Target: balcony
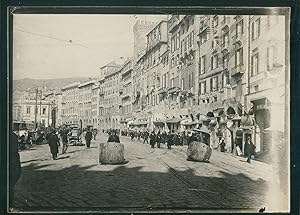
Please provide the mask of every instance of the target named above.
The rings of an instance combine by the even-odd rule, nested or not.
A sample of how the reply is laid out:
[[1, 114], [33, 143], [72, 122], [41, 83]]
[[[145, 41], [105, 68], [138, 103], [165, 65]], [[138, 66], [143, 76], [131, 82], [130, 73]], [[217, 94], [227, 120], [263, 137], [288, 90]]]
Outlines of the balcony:
[[170, 33], [174, 28], [175, 27], [178, 25], [179, 21], [179, 17], [178, 17], [174, 15], [173, 15], [171, 19], [169, 21], [169, 26], [168, 26]]
[[215, 43], [215, 44], [212, 48], [212, 53], [217, 53], [220, 47], [219, 44]]
[[225, 70], [229, 71], [227, 70], [229, 70], [228, 67], [228, 61], [227, 63], [223, 63], [222, 65], [222, 69]]
[[232, 37], [233, 43], [234, 44], [240, 46], [242, 45], [242, 33], [238, 33], [236, 34]]
[[209, 30], [209, 22], [207, 21], [201, 25], [199, 29], [198, 35], [205, 31], [205, 30]]
[[242, 76], [245, 72], [245, 65], [243, 64], [239, 65], [238, 65], [232, 68], [231, 76], [233, 77], [237, 77], [237, 78]]
[[225, 17], [225, 19], [223, 19], [220, 23], [220, 25], [224, 25], [229, 24], [230, 20], [230, 18], [229, 17]]
[[221, 46], [222, 52], [223, 53], [230, 51], [229, 50], [229, 42], [223, 42]]

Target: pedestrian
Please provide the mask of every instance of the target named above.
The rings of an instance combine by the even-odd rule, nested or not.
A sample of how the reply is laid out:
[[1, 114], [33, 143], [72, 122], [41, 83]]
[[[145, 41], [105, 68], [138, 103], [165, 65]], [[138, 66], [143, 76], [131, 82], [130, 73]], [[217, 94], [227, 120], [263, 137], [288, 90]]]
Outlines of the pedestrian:
[[244, 149], [245, 151], [245, 155], [247, 158], [247, 162], [250, 163], [251, 163], [251, 156], [254, 155], [255, 155], [255, 148], [256, 148], [254, 144], [252, 143], [251, 138], [252, 137], [247, 137], [247, 139], [245, 143]]
[[116, 131], [112, 131], [110, 136], [109, 137], [107, 142], [113, 142], [120, 143], [120, 141], [119, 136], [118, 136]]
[[62, 154], [65, 154], [68, 148], [68, 134], [66, 129], [64, 128], [60, 133], [62, 144], [63, 146], [62, 150]]
[[166, 144], [167, 140], [167, 136], [168, 136], [166, 132], [167, 131], [163, 131], [162, 136], [162, 140], [163, 144]]
[[47, 141], [50, 147], [50, 151], [52, 155], [53, 160], [56, 160], [57, 158], [58, 151], [58, 147], [60, 144], [58, 136], [56, 135], [54, 131], [52, 131], [48, 136], [48, 137]]
[[14, 199], [14, 190], [15, 186], [21, 175], [21, 167], [20, 158], [18, 150], [18, 136], [13, 132], [11, 136], [11, 144], [9, 144], [9, 202], [10, 206], [12, 206]]
[[149, 135], [148, 131], [145, 131], [144, 134], [144, 138], [143, 136], [144, 139], [143, 144], [148, 144], [148, 139]]
[[225, 144], [226, 146], [223, 136], [220, 141], [220, 146], [221, 152], [225, 152]]
[[173, 136], [169, 130], [169, 132], [167, 136], [167, 145], [168, 149], [171, 149], [171, 147], [173, 140]]
[[87, 148], [90, 148], [90, 146], [92, 138], [92, 131], [89, 129], [91, 128], [89, 128], [86, 133], [85, 137], [86, 143]]
[[152, 131], [152, 133], [150, 135], [150, 142], [151, 148], [155, 148], [154, 147], [156, 140], [156, 135], [154, 131]]
[[157, 147], [160, 148], [160, 145], [162, 141], [162, 137], [160, 131], [160, 129], [157, 134], [156, 139]]
[[19, 150], [25, 150], [26, 149], [25, 142], [25, 135], [21, 135], [21, 136], [19, 140]]
[[96, 140], [97, 133], [98, 133], [97, 129], [94, 129], [93, 132], [94, 140]]

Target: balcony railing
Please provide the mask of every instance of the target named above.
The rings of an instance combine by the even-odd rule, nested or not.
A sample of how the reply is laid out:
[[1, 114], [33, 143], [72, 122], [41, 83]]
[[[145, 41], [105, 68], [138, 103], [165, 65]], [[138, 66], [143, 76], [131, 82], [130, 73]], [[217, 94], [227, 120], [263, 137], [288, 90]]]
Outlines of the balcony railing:
[[219, 23], [222, 25], [228, 24], [230, 19], [229, 17], [225, 17], [225, 19], [224, 19]]
[[233, 40], [233, 44], [240, 43], [242, 39], [242, 33], [240, 32], [236, 34], [232, 37]]
[[222, 50], [222, 51], [227, 50], [229, 50], [229, 42], [223, 42], [221, 46]]
[[206, 22], [204, 23], [200, 26], [198, 36], [200, 34], [204, 31], [209, 28], [209, 24], [210, 23]]
[[238, 77], [242, 76], [245, 72], [245, 65], [243, 64], [239, 64], [241, 65], [238, 65], [232, 68], [232, 71], [231, 76], [234, 77]]

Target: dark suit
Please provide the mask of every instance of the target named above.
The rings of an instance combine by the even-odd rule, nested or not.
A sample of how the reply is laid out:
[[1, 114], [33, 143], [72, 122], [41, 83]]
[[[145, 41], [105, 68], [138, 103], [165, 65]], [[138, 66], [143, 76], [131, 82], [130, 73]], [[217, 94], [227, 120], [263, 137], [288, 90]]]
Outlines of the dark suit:
[[113, 142], [120, 143], [120, 139], [119, 138], [116, 134], [111, 134], [113, 135], [110, 135], [107, 142]]
[[11, 141], [9, 147], [9, 198], [10, 204], [12, 204], [14, 199], [14, 188], [17, 182], [21, 175], [21, 170], [20, 157], [18, 151], [18, 137], [14, 132], [11, 136]]
[[91, 131], [87, 131], [86, 135], [85, 136], [86, 141], [86, 145], [89, 149], [90, 145], [92, 138], [92, 132]]

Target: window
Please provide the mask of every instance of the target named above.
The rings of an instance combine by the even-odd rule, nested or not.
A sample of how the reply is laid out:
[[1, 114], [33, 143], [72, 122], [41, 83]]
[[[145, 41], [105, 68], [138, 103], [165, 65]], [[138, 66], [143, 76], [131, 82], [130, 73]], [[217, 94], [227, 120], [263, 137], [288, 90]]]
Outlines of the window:
[[212, 91], [214, 91], [218, 90], [218, 76], [214, 77], [212, 79]]
[[171, 61], [171, 68], [175, 67], [174, 66], [174, 58], [172, 58]]
[[193, 73], [192, 73], [190, 74], [189, 75], [189, 89], [193, 87]]
[[42, 114], [46, 114], [46, 109], [45, 106], [42, 110]]
[[252, 40], [256, 39], [257, 38], [260, 36], [260, 19], [259, 17], [256, 21], [252, 22], [251, 26], [251, 30], [252, 32], [251, 31]]
[[236, 37], [241, 36], [239, 35], [243, 34], [243, 19], [239, 21], [236, 25]]
[[235, 66], [238, 67], [236, 66], [241, 66], [243, 63], [243, 48], [239, 48], [241, 49], [236, 50], [235, 55]]
[[204, 81], [200, 83], [200, 94], [205, 94], [206, 92], [206, 81]]
[[226, 70], [226, 72], [223, 72], [222, 77], [223, 81], [222, 79], [222, 87], [223, 87], [230, 84], [229, 81], [229, 74]]
[[201, 58], [200, 56], [200, 74], [204, 74], [205, 72], [205, 61], [206, 57], [204, 54]]
[[229, 31], [228, 31], [224, 32], [224, 33], [222, 37], [222, 40], [223, 46], [227, 46], [229, 43]]
[[213, 18], [213, 27], [217, 27], [218, 25], [218, 16], [217, 16]]
[[200, 45], [204, 43], [208, 40], [208, 35], [207, 31], [204, 31], [200, 36]]
[[176, 39], [176, 50], [179, 49], [180, 45], [180, 34], [178, 31]]
[[256, 53], [252, 55], [251, 58], [251, 76], [255, 75], [259, 73], [259, 62], [258, 64], [259, 60], [259, 55], [260, 54]]
[[223, 67], [226, 68], [228, 68], [229, 56], [229, 54], [227, 54], [223, 56], [223, 61], [222, 64], [223, 62]]
[[217, 102], [217, 96], [214, 96], [213, 98], [213, 102]]
[[26, 113], [29, 114], [30, 114], [31, 107], [27, 107], [26, 109]]
[[217, 54], [211, 57], [211, 68], [212, 70], [217, 68], [218, 66], [218, 55]]
[[178, 65], [180, 60], [179, 59], [179, 55], [177, 55], [176, 58], [176, 65]]

